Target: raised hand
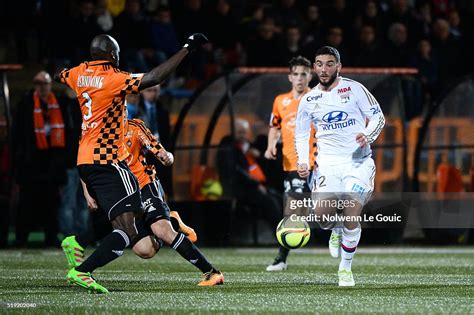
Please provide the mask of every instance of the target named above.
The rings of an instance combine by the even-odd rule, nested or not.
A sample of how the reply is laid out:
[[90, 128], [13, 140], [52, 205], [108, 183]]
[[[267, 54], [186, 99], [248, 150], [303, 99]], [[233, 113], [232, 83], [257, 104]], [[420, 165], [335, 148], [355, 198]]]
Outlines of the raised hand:
[[185, 48], [189, 50], [189, 52], [191, 52], [199, 48], [203, 45], [207, 43], [208, 41], [207, 37], [204, 34], [200, 33], [195, 33], [190, 36], [189, 36], [184, 45], [183, 48]]

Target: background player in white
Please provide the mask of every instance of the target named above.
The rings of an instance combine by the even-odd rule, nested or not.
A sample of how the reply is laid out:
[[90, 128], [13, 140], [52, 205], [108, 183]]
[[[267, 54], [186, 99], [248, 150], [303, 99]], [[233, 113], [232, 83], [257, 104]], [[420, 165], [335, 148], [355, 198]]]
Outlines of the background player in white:
[[[297, 114], [295, 132], [295, 143], [298, 156], [298, 172], [301, 177], [307, 177], [309, 173], [309, 149], [308, 142], [312, 123], [316, 128], [317, 145], [318, 149], [317, 167], [313, 189], [319, 193], [312, 197], [321, 198], [318, 194], [333, 193], [339, 198], [343, 199], [349, 197], [349, 206], [343, 209], [344, 220], [341, 235], [334, 230], [335, 224], [327, 220], [318, 220], [321, 227], [327, 229], [333, 229], [330, 242], [330, 249], [332, 257], [338, 257], [341, 253], [341, 261], [339, 267], [339, 286], [355, 286], [351, 268], [352, 260], [361, 235], [360, 223], [352, 220], [360, 215], [363, 206], [371, 195], [375, 173], [375, 166], [371, 156], [370, 143], [374, 142], [385, 124], [385, 119], [378, 103], [369, 91], [360, 83], [340, 76], [341, 64], [339, 52], [334, 47], [324, 46], [316, 52], [314, 68], [319, 81], [318, 85], [302, 97]], [[316, 207], [316, 214], [321, 218], [323, 214], [335, 214], [337, 209], [333, 207]]]

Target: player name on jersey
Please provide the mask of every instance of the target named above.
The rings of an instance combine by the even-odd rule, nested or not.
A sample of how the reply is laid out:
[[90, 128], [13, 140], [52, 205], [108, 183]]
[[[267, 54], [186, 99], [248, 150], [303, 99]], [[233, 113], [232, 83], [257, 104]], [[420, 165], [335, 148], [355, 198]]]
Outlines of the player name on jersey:
[[77, 79], [77, 86], [80, 87], [89, 87], [102, 88], [104, 77], [100, 76], [83, 76], [79, 75]]

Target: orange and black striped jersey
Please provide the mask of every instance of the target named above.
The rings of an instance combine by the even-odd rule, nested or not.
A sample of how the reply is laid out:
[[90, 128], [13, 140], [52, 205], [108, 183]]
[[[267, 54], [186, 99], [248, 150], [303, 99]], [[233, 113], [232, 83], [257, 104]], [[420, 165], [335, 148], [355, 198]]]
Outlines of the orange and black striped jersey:
[[124, 160], [128, 155], [123, 140], [125, 130], [124, 121], [124, 112], [125, 95], [130, 94], [139, 94], [138, 88], [143, 74], [133, 74], [121, 71], [109, 62], [104, 60], [85, 62], [71, 69], [64, 69], [59, 76], [61, 82], [66, 84], [75, 91], [80, 104], [82, 115], [82, 133], [79, 145], [77, 164], [109, 164]]
[[145, 125], [143, 121], [139, 119], [128, 120], [128, 127], [125, 136], [125, 144], [130, 154], [126, 161], [131, 171], [138, 178], [140, 189], [155, 180], [156, 174], [155, 167], [151, 164], [147, 164], [145, 156], [148, 150], [149, 151], [156, 156], [160, 151], [164, 149], [162, 145]]
[[[297, 162], [298, 160], [294, 143], [294, 135], [296, 116], [299, 104], [299, 99], [294, 99], [292, 90], [290, 92], [278, 95], [274, 100], [272, 113], [270, 122], [270, 126], [281, 130], [281, 134], [283, 147], [283, 167], [284, 171], [297, 171]], [[313, 135], [310, 139], [310, 145], [313, 151], [310, 157], [310, 166], [313, 167], [316, 154], [316, 140], [314, 136], [315, 131], [312, 126], [311, 133]], [[305, 92], [306, 94], [309, 90], [309, 87]]]

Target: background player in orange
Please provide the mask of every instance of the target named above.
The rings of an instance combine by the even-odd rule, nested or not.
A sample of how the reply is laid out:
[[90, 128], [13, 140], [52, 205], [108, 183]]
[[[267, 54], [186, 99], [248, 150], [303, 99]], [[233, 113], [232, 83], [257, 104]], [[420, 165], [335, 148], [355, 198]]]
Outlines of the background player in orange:
[[[284, 179], [284, 191], [286, 197], [296, 194], [300, 194], [306, 192], [310, 192], [306, 179], [300, 177], [297, 172], [297, 157], [294, 144], [294, 135], [295, 121], [299, 103], [301, 97], [310, 90], [308, 87], [312, 77], [311, 72], [311, 62], [307, 59], [301, 56], [293, 57], [289, 62], [289, 71], [288, 78], [292, 85], [292, 89], [290, 92], [278, 95], [274, 101], [268, 136], [268, 145], [265, 154], [265, 158], [274, 160], [277, 156], [277, 145], [281, 137], [282, 143]], [[286, 260], [290, 250], [280, 246], [278, 254], [273, 263], [266, 268], [267, 271], [282, 271], [287, 269], [287, 265]], [[287, 200], [284, 209], [284, 216], [291, 215]], [[316, 153], [316, 144], [314, 140], [311, 140], [311, 147], [314, 151], [312, 162]]]
[[[55, 75], [55, 80], [66, 84], [76, 92], [83, 116], [82, 131], [77, 160], [79, 173], [89, 192], [96, 200], [100, 208], [105, 211], [114, 228], [113, 232], [103, 239], [96, 251], [78, 267], [70, 269], [67, 276], [70, 282], [99, 293], [108, 293], [107, 289], [99, 284], [91, 277], [91, 273], [97, 268], [105, 265], [123, 254], [123, 249], [134, 244], [139, 240], [134, 216], [142, 211], [138, 182], [124, 161], [128, 156], [124, 141], [125, 124], [124, 117], [125, 95], [136, 94], [142, 89], [159, 84], [167, 78], [190, 52], [208, 41], [203, 34], [194, 34], [188, 38], [183, 48], [165, 62], [145, 74], [132, 74], [118, 70], [120, 49], [117, 42], [110, 36], [103, 34], [95, 37], [90, 44], [91, 61], [86, 61], [71, 69], [63, 69]], [[182, 241], [176, 249], [181, 255], [189, 257], [202, 256], [198, 251], [193, 250], [192, 243]], [[205, 273], [214, 270], [210, 264], [199, 266]], [[172, 245], [178, 244], [178, 237]]]

